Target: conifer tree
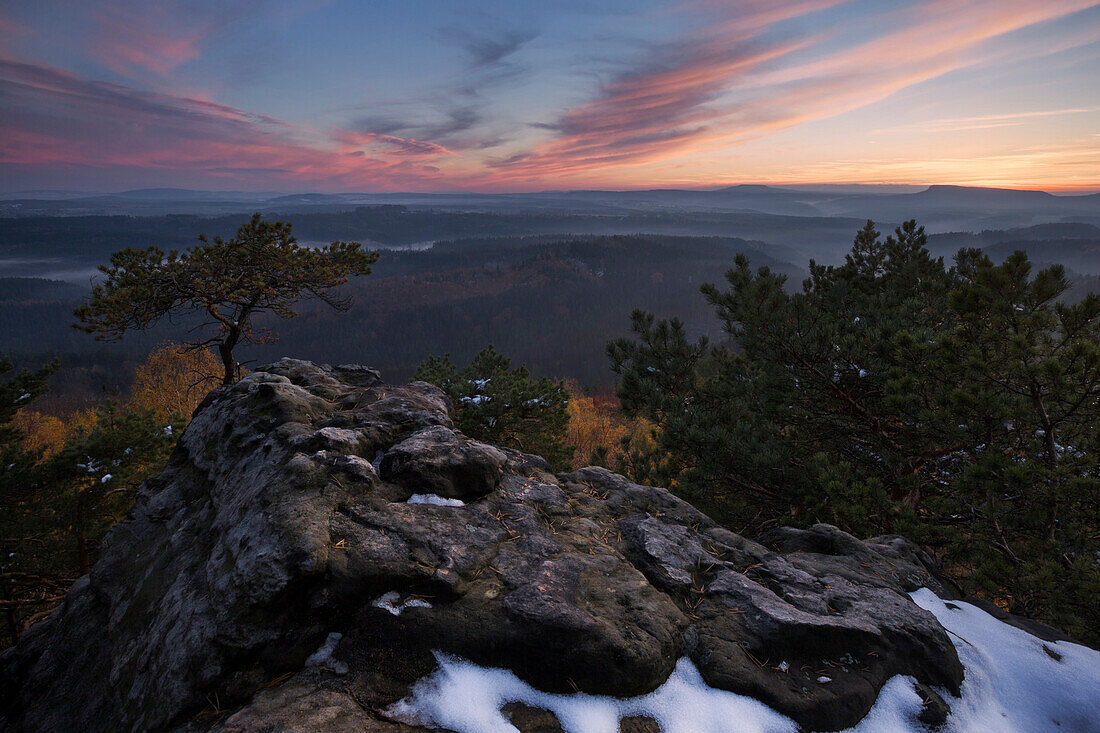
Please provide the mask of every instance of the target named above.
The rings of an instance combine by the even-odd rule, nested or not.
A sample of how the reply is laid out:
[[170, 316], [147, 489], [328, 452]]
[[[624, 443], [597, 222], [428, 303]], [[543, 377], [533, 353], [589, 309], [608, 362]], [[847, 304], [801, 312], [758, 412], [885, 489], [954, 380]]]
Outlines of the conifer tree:
[[[47, 391], [49, 379], [57, 370], [59, 365], [56, 361], [33, 371], [25, 369], [0, 383], [0, 498], [17, 489], [27, 468], [36, 462], [36, 455], [26, 449], [21, 432], [12, 424], [19, 410], [27, 407], [39, 396]], [[0, 375], [10, 372], [13, 366], [12, 360], [0, 356]]]
[[[56, 584], [36, 573], [28, 573], [24, 560], [27, 554], [41, 539], [43, 532], [42, 512], [33, 499], [37, 478], [36, 469], [40, 454], [27, 446], [22, 432], [12, 423], [18, 412], [31, 404], [35, 398], [47, 391], [49, 379], [58, 369], [57, 361], [35, 370], [24, 369], [0, 383], [0, 554], [0, 605], [10, 641], [14, 643], [20, 633], [19, 612], [45, 594], [41, 592], [47, 584], [56, 592]], [[5, 374], [13, 368], [11, 359], [0, 357], [0, 374]]]
[[608, 344], [623, 409], [657, 423], [657, 441], [646, 470], [739, 529], [825, 521], [861, 535], [904, 532], [928, 544], [963, 585], [1020, 613], [1041, 617], [1095, 640], [1100, 585], [1100, 430], [1100, 296], [1092, 294], [1073, 306], [1060, 302], [1069, 285], [1060, 266], [1034, 273], [1025, 255], [1018, 252], [999, 266], [974, 249], [959, 252], [951, 269], [929, 255], [923, 230], [909, 221], [884, 240], [868, 221], [843, 265], [829, 268], [810, 262], [810, 275], [799, 292], [788, 292], [784, 278], [765, 268], [753, 271], [743, 256], [727, 274], [728, 288], [702, 287], [731, 340], [718, 348], [687, 341], [682, 325], [635, 313], [634, 338]]
[[39, 500], [53, 512], [57, 522], [71, 539], [72, 555], [77, 575], [89, 572], [98, 539], [124, 515], [141, 483], [161, 471], [184, 425], [179, 422], [165, 422], [157, 419], [152, 409], [135, 408], [109, 402], [95, 409], [95, 418], [88, 429], [73, 436], [60, 451], [45, 462], [40, 469]]
[[510, 359], [497, 352], [491, 345], [477, 354], [467, 367], [461, 369], [451, 361], [449, 355], [430, 357], [418, 367], [415, 378], [435, 384], [444, 390], [452, 400], [455, 424], [458, 429], [476, 439], [542, 456], [557, 469], [564, 469], [568, 464], [574, 450], [564, 442], [569, 422], [569, 393], [563, 382], [545, 378], [533, 378], [525, 365], [512, 369]]
[[275, 340], [277, 335], [253, 325], [254, 316], [267, 312], [284, 319], [298, 315], [292, 306], [302, 298], [315, 298], [340, 311], [350, 308], [350, 301], [331, 292], [352, 276], [369, 274], [378, 254], [364, 251], [358, 242], [337, 242], [318, 248], [299, 246], [289, 223], [263, 221], [257, 212], [231, 239], [199, 237], [201, 244], [184, 252], [127, 248], [112, 255], [110, 265], [100, 266], [104, 281], [94, 286], [89, 300], [76, 309], [77, 327], [103, 340], [118, 340], [130, 329], [144, 330], [173, 314], [201, 318], [197, 330], [204, 335], [186, 342], [193, 349], [216, 346], [223, 366], [223, 384], [232, 384], [239, 376], [233, 353], [237, 344], [248, 342], [260, 343]]

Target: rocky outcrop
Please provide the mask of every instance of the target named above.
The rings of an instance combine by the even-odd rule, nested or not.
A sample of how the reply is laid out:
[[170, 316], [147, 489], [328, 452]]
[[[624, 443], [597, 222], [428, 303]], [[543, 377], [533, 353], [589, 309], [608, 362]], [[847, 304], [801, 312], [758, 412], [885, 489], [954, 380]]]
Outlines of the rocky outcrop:
[[[638, 485], [598, 467], [555, 477], [543, 459], [479, 443], [453, 430], [444, 393], [425, 383], [389, 387], [370, 369], [282, 360], [212, 394], [197, 411], [163, 474], [143, 487], [130, 515], [109, 533], [93, 572], [75, 585], [61, 608], [0, 657], [0, 728], [7, 730], [409, 730], [381, 712], [438, 665], [433, 650], [511, 669], [539, 689], [631, 696], [660, 686], [681, 656], [689, 656], [709, 685], [754, 696], [808, 728], [835, 729], [853, 724], [871, 707], [885, 679], [910, 674], [936, 699], [932, 687], [957, 691], [963, 674], [954, 648], [933, 616], [915, 605], [905, 593], [924, 585], [944, 594], [922, 551], [899, 536], [860, 541], [830, 526], [777, 530], [756, 542], [729, 531], [663, 489]], [[515, 708], [512, 720], [532, 719], [532, 712]]]

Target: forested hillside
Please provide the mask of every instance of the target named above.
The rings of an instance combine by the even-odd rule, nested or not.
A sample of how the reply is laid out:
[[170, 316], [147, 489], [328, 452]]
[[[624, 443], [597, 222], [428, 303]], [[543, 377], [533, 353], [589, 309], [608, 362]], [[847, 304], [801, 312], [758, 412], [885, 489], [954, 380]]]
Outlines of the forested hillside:
[[[740, 251], [800, 279], [798, 269], [775, 260], [766, 244], [727, 238], [646, 236], [493, 238], [445, 242], [423, 251], [384, 250], [371, 277], [351, 282], [341, 290], [354, 301], [351, 312], [336, 315], [317, 305], [304, 304], [300, 318], [289, 321], [263, 321], [280, 334], [278, 343], [252, 347], [240, 353], [244, 361], [269, 360], [290, 353], [330, 363], [365, 360], [397, 379], [407, 379], [427, 355], [447, 352], [466, 360], [488, 343], [495, 344], [539, 373], [574, 379], [584, 384], [610, 384], [613, 377], [602, 359], [594, 359], [608, 339], [626, 332], [630, 309], [639, 306], [680, 316], [699, 334], [713, 332], [717, 323], [697, 297], [698, 285], [719, 275]], [[8, 278], [0, 281], [0, 352], [33, 355], [99, 353], [103, 359], [120, 360], [143, 354], [165, 338], [174, 338], [180, 327], [166, 324], [149, 332], [131, 334], [120, 344], [101, 344], [72, 328], [72, 310], [88, 291], [68, 283]]]

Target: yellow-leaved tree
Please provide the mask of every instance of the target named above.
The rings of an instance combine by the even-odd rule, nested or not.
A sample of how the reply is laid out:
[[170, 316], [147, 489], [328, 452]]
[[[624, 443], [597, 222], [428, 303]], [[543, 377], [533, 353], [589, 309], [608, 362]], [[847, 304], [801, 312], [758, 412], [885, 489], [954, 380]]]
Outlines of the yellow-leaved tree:
[[69, 428], [64, 421], [55, 416], [41, 412], [24, 408], [15, 415], [11, 422], [12, 426], [21, 432], [24, 448], [41, 457], [50, 457], [61, 449], [69, 435]]
[[134, 407], [151, 409], [158, 419], [165, 420], [174, 413], [188, 421], [194, 410], [209, 393], [222, 382], [222, 363], [206, 348], [195, 349], [171, 342], [166, 342], [154, 349], [136, 370], [131, 400]]
[[589, 465], [603, 465], [624, 471], [629, 465], [629, 455], [623, 443], [627, 438], [634, 447], [652, 442], [650, 435], [654, 426], [643, 418], [627, 418], [620, 409], [616, 398], [605, 395], [586, 395], [576, 383], [568, 383], [570, 398], [568, 406], [569, 422], [566, 438], [568, 444], [574, 446], [573, 467], [577, 468]]

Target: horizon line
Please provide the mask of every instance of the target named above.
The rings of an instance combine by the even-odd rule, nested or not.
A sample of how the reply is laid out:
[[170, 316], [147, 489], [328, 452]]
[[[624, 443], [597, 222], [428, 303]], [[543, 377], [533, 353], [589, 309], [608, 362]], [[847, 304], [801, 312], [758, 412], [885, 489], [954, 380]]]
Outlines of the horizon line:
[[983, 185], [952, 183], [818, 182], [773, 183], [763, 182], [740, 182], [736, 183], [717, 183], [689, 186], [644, 186], [605, 188], [555, 188], [520, 190], [478, 190], [454, 189], [385, 191], [353, 190], [309, 190], [250, 188], [193, 188], [164, 185], [112, 190], [69, 189], [48, 187], [0, 190], [0, 195], [11, 196], [16, 194], [59, 193], [74, 195], [114, 196], [138, 192], [159, 190], [198, 193], [223, 193], [268, 194], [279, 196], [310, 195], [339, 196], [365, 195], [370, 196], [477, 195], [488, 196], [508, 196], [587, 192], [622, 193], [638, 193], [654, 191], [716, 192], [731, 188], [754, 187], [792, 190], [822, 188], [872, 188], [919, 189], [915, 193], [935, 188], [960, 188], [965, 189], [1047, 193], [1053, 195], [1088, 195], [1100, 192], [1100, 183], [1082, 186], [1050, 186], [1041, 188], [1025, 185]]

